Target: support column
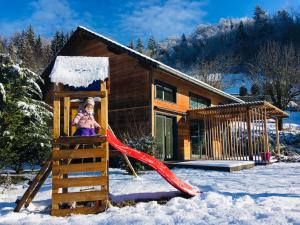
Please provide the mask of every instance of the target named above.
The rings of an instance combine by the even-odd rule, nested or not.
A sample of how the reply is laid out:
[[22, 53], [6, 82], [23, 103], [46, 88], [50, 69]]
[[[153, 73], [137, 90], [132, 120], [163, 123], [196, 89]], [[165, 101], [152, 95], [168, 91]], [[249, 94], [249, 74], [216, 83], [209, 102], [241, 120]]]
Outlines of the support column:
[[253, 153], [252, 138], [251, 121], [251, 117], [250, 110], [247, 106], [246, 113], [247, 128], [248, 138], [248, 148], [249, 160], [253, 161]]
[[264, 152], [269, 152], [269, 147], [268, 143], [269, 143], [268, 139], [267, 126], [267, 118], [266, 109], [264, 109]]
[[278, 118], [275, 119], [276, 133], [276, 151], [279, 156], [280, 153], [280, 147], [279, 132], [279, 123]]
[[[60, 99], [58, 98], [59, 99], [54, 99], [53, 106], [53, 139], [55, 139], [59, 138], [60, 134]], [[57, 203], [55, 194], [58, 194], [59, 189], [57, 188], [53, 188], [52, 186], [52, 209], [51, 213], [53, 216], [53, 210], [58, 210], [59, 208], [58, 203]], [[56, 151], [60, 150], [57, 144], [53, 144], [53, 148], [52, 151]], [[52, 177], [52, 184], [53, 182], [53, 181], [59, 179], [59, 176], [53, 174]], [[52, 161], [52, 168], [58, 165], [59, 165], [59, 161]]]
[[[101, 124], [100, 124], [103, 129], [101, 130], [101, 134], [103, 135], [107, 135], [108, 123], [108, 96], [107, 81], [101, 81]], [[106, 186], [107, 193], [109, 193], [109, 145], [107, 141], [106, 140], [103, 144], [102, 142], [102, 150], [105, 151], [106, 151], [106, 158], [104, 159], [106, 163], [106, 170], [103, 174], [107, 177]], [[108, 196], [107, 194], [106, 199], [107, 199], [104, 205], [107, 205], [108, 203]]]

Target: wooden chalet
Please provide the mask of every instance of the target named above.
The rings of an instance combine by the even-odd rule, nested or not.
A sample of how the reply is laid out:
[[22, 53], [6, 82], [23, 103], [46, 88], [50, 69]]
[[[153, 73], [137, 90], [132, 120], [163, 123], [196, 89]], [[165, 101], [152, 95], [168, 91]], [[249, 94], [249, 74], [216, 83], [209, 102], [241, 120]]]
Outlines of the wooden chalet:
[[[260, 160], [260, 152], [268, 151], [267, 123], [270, 118], [276, 119], [280, 117], [287, 117], [287, 114], [268, 103], [264, 102], [248, 103], [185, 74], [108, 38], [82, 27], [78, 27], [58, 55], [65, 56], [96, 56], [109, 58], [110, 72], [109, 85], [110, 89], [109, 100], [109, 124], [117, 135], [121, 136], [125, 134], [136, 135], [143, 133], [155, 135], [159, 143], [159, 159], [164, 160], [216, 159]], [[49, 81], [49, 74], [53, 66], [52, 62], [42, 75], [45, 80], [44, 94], [46, 102], [51, 104], [54, 92], [66, 91], [65, 87], [54, 85]], [[83, 90], [99, 90], [100, 85], [96, 82]], [[71, 103], [72, 117], [76, 112], [77, 103]]]

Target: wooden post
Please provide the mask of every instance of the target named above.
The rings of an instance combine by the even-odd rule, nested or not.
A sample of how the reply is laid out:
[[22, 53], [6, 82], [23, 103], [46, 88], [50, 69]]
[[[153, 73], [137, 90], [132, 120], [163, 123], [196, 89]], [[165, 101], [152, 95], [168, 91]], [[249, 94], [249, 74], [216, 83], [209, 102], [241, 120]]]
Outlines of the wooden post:
[[[101, 124], [100, 124], [103, 129], [101, 130], [101, 134], [103, 135], [107, 135], [108, 123], [108, 93], [106, 81], [101, 81]], [[106, 158], [104, 158], [104, 159], [106, 163], [106, 170], [104, 173], [104, 174], [107, 178], [107, 182], [106, 183], [105, 188], [107, 191], [107, 200], [105, 204], [106, 206], [108, 203], [109, 183], [108, 173], [109, 169], [109, 145], [107, 141], [106, 142], [102, 144], [102, 150], [105, 151], [106, 151]]]
[[280, 154], [280, 147], [279, 132], [279, 123], [278, 118], [275, 119], [276, 133], [276, 151], [279, 156]]
[[264, 109], [264, 152], [269, 152], [268, 138], [267, 127], [267, 116], [266, 109]]
[[[64, 135], [69, 136], [70, 136], [70, 97], [64, 97]], [[63, 188], [62, 191], [63, 193], [67, 193], [68, 192], [68, 188]], [[65, 179], [68, 178], [68, 174], [63, 174], [63, 178]], [[68, 160], [65, 160], [62, 162], [67, 163], [68, 163]]]
[[[59, 138], [60, 134], [60, 99], [54, 99], [53, 106], [53, 139], [55, 139]], [[54, 205], [53, 201], [54, 203], [53, 199], [55, 198], [55, 194], [58, 194], [59, 190], [58, 188], [52, 188], [52, 210], [57, 210], [59, 209], [59, 205], [55, 203]], [[53, 146], [53, 151], [55, 151], [59, 150], [59, 148], [55, 143]], [[53, 175], [52, 177], [52, 181], [59, 178], [59, 176], [55, 176]], [[53, 166], [55, 165], [59, 165], [59, 161], [53, 161]]]
[[249, 160], [252, 160], [253, 162], [253, 153], [252, 140], [251, 125], [251, 119], [250, 110], [247, 106], [246, 113], [247, 126], [248, 140], [248, 148]]
[[70, 97], [64, 97], [64, 133], [66, 136], [70, 136]]

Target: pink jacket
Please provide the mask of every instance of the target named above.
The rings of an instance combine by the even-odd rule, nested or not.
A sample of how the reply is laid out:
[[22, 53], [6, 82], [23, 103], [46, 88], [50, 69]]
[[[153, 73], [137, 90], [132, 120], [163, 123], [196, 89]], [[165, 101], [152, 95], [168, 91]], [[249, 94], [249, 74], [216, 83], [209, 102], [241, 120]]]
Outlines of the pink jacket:
[[79, 107], [77, 115], [75, 117], [72, 122], [72, 125], [76, 126], [76, 128], [100, 128], [100, 126], [96, 121], [93, 115], [89, 114], [85, 109]]

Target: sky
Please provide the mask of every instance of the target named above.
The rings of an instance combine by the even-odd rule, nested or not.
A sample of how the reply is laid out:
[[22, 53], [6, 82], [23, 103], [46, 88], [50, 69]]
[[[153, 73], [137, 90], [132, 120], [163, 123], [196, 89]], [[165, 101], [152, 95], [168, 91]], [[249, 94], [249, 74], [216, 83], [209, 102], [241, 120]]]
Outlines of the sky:
[[158, 40], [162, 40], [168, 37], [177, 36], [181, 35], [182, 33], [189, 34], [194, 31], [198, 24], [207, 24], [216, 23], [222, 18], [252, 17], [255, 5], [259, 5], [266, 11], [273, 15], [278, 9], [300, 9], [300, 0], [149, 0], [145, 1], [131, 0], [47, 0], [6, 0], [1, 2], [0, 15], [0, 36], [11, 36], [14, 32], [25, 30], [31, 23], [35, 32], [48, 38], [53, 36], [56, 30], [63, 30], [67, 32], [75, 29], [79, 25], [86, 27], [94, 31], [111, 38], [124, 44], [128, 44], [131, 40], [135, 41], [140, 36], [144, 41], [152, 35]]

